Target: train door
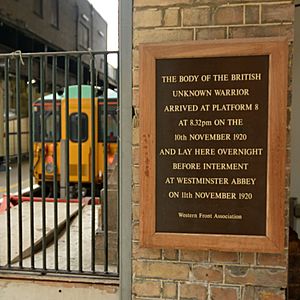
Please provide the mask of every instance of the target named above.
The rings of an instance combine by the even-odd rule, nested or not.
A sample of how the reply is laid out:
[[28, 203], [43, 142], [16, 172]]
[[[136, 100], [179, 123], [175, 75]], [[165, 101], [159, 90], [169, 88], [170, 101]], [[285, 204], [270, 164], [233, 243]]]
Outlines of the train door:
[[[79, 114], [78, 109], [78, 98], [70, 98], [69, 101], [69, 164], [70, 183], [78, 183], [78, 175], [79, 147], [78, 130], [78, 126], [79, 118], [81, 118], [81, 134], [80, 132], [81, 140], [82, 161], [81, 165], [82, 183], [87, 183], [91, 182], [91, 158], [92, 136], [91, 138], [92, 126], [93, 126], [91, 118], [92, 113], [91, 104], [91, 98], [82, 98], [82, 105], [81, 114]], [[63, 113], [63, 138], [66, 139], [65, 117], [65, 113]], [[62, 102], [62, 111], [66, 112], [65, 111], [66, 107], [65, 98]]]

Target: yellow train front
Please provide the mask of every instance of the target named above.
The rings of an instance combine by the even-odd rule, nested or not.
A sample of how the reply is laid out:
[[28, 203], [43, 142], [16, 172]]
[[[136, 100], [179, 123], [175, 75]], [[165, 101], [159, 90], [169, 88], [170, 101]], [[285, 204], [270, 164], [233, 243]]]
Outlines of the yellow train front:
[[[72, 197], [76, 196], [79, 178], [78, 177], [78, 125], [79, 121], [78, 104], [78, 86], [69, 86], [69, 101], [66, 100], [66, 90], [56, 94], [56, 101], [53, 100], [53, 95], [51, 94], [44, 97], [44, 105], [40, 99], [36, 100], [33, 107], [34, 115], [34, 175], [36, 183], [41, 185], [42, 181], [43, 165], [44, 163], [45, 181], [48, 196], [53, 196], [53, 182], [55, 177], [60, 191], [66, 181], [65, 173], [67, 164], [69, 167], [69, 185]], [[81, 165], [81, 180], [84, 193], [89, 194], [92, 180], [92, 129], [94, 126], [95, 132], [95, 159], [94, 163], [95, 167], [95, 176], [94, 180], [97, 186], [97, 191], [99, 191], [102, 183], [104, 168], [104, 102], [104, 97], [96, 97], [92, 103], [91, 98], [91, 86], [87, 85], [81, 85], [81, 134], [80, 134], [82, 154]], [[117, 150], [118, 131], [117, 98], [117, 93], [108, 88], [107, 137], [107, 156], [108, 164], [112, 164]], [[56, 162], [57, 168], [56, 175], [54, 176], [55, 147], [53, 141], [56, 136]], [[92, 105], [94, 105], [95, 123], [92, 122]], [[66, 155], [66, 146], [67, 140], [69, 145], [69, 155]], [[68, 126], [66, 118], [66, 110], [68, 110]], [[57, 124], [54, 131], [54, 122]], [[56, 113], [53, 112], [56, 107]]]

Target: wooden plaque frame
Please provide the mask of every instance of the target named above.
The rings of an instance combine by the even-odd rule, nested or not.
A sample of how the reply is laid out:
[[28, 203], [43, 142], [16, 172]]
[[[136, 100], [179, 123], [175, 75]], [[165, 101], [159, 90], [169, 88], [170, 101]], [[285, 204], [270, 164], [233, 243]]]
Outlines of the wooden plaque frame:
[[[184, 249], [206, 249], [230, 251], [277, 253], [284, 251], [285, 171], [286, 145], [286, 134], [288, 55], [288, 44], [285, 38], [263, 38], [261, 39], [227, 40], [217, 41], [200, 41], [159, 44], [140, 44], [140, 51], [140, 175], [141, 189], [140, 212], [140, 243], [142, 247], [150, 247]], [[266, 236], [215, 234], [203, 234], [156, 232], [155, 228], [156, 220], [155, 200], [156, 194], [156, 127], [156, 59], [240, 56], [250, 56], [253, 55], [269, 55], [268, 117], [267, 156], [266, 219]]]

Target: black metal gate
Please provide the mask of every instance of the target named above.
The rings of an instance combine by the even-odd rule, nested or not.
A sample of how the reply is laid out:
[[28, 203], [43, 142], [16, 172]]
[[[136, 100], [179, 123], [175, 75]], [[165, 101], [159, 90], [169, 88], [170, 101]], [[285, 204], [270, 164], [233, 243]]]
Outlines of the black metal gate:
[[18, 51], [10, 54], [0, 54], [0, 78], [2, 85], [0, 92], [0, 120], [0, 136], [3, 147], [0, 151], [1, 166], [0, 195], [1, 202], [0, 211], [0, 272], [37, 272], [41, 274], [87, 275], [96, 276], [102, 275], [116, 277], [119, 271], [118, 234], [118, 167], [117, 154], [119, 146], [119, 126], [118, 109], [119, 105], [118, 86], [118, 68], [114, 68], [108, 64], [108, 56], [115, 56], [118, 62], [118, 52], [99, 52], [93, 51], [81, 52], [23, 53]]

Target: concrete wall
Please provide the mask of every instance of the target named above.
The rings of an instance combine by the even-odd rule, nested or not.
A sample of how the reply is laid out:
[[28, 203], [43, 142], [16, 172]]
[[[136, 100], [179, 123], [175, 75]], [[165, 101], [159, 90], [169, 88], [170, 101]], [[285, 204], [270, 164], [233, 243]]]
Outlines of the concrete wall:
[[115, 300], [119, 299], [118, 285], [112, 284], [104, 284], [106, 285], [98, 284], [74, 283], [49, 281], [27, 280], [28, 281], [12, 279], [10, 280], [0, 280], [0, 299], [18, 300], [20, 299], [29, 300], [51, 300], [55, 299], [60, 300], [83, 300], [81, 299], [90, 300]]
[[[139, 148], [139, 125], [136, 121], [133, 130], [133, 145], [132, 149], [133, 169], [132, 215], [133, 247], [133, 283], [132, 290], [134, 299], [207, 299], [224, 300], [285, 299], [285, 290], [287, 286], [287, 256], [288, 246], [286, 241], [285, 253], [281, 255], [277, 254], [244, 253], [213, 251], [192, 251], [173, 249], [148, 249], [139, 247], [139, 203], [140, 199], [139, 164], [138, 152]], [[294, 6], [291, 1], [261, 0], [235, 0], [231, 1], [219, 0], [135, 0], [133, 10], [133, 103], [138, 113], [139, 106], [139, 75], [139, 60], [138, 49], [140, 43], [194, 40], [206, 40], [282, 36], [286, 36], [291, 43], [293, 39], [293, 24]], [[286, 220], [286, 233], [288, 225], [288, 220]], [[288, 200], [285, 207], [288, 209]]]

